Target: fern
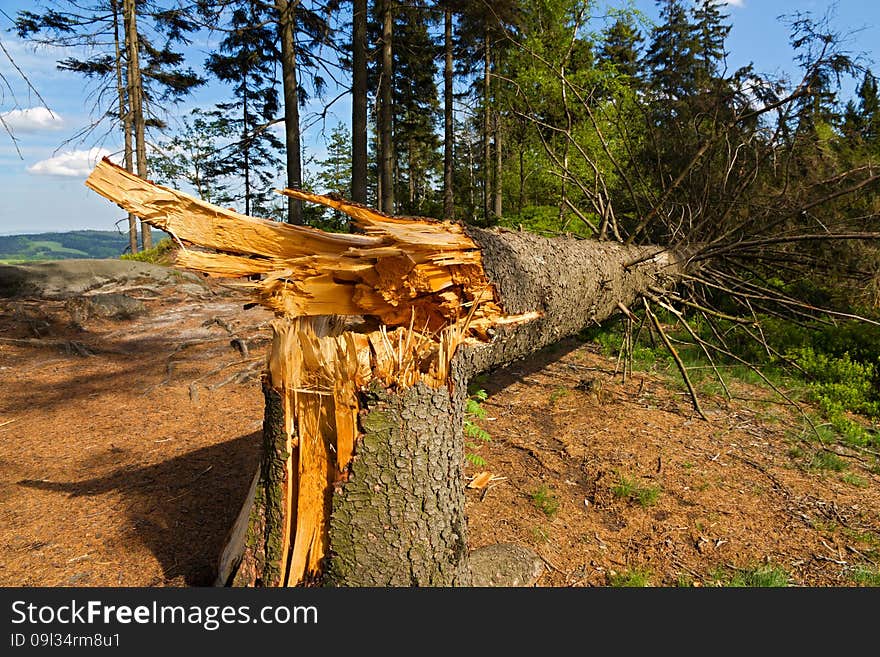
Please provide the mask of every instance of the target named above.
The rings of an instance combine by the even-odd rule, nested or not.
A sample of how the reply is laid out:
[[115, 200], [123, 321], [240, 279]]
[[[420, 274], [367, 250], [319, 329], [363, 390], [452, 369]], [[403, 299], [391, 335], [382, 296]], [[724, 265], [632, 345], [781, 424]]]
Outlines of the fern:
[[491, 441], [491, 437], [489, 433], [470, 420], [466, 419], [464, 422], [464, 427], [465, 435], [470, 438], [484, 442], [488, 442]]
[[[478, 450], [484, 444], [491, 441], [491, 435], [478, 425], [474, 420], [487, 418], [487, 413], [480, 403], [487, 399], [488, 395], [483, 389], [479, 389], [469, 396], [466, 402], [463, 428], [465, 436], [470, 440], [466, 441], [466, 447], [470, 450]], [[487, 464], [484, 459], [473, 451], [465, 453], [465, 458], [475, 466], [481, 467]]]

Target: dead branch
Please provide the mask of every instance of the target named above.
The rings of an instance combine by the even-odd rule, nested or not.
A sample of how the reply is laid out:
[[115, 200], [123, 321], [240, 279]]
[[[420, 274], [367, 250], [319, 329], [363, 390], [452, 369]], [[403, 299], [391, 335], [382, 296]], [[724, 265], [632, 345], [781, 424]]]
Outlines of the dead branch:
[[708, 421], [708, 419], [702, 409], [696, 392], [691, 382], [686, 369], [680, 357], [661, 326], [656, 316], [651, 310], [649, 305], [647, 299], [643, 297], [643, 302], [646, 313], [653, 325], [660, 335], [661, 339], [673, 358], [685, 382], [695, 410], [702, 419]]

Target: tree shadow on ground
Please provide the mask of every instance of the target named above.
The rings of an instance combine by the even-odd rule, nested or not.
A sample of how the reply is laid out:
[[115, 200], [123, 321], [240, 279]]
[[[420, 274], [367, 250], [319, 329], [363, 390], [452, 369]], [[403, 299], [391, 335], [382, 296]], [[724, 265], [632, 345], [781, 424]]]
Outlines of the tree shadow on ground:
[[69, 497], [94, 496], [115, 492], [123, 497], [135, 535], [156, 557], [161, 564], [166, 581], [181, 578], [189, 586], [210, 586], [216, 575], [216, 565], [227, 534], [240, 510], [259, 461], [261, 432], [257, 431], [229, 441], [194, 451], [158, 464], [142, 467], [124, 466], [102, 477], [73, 482], [19, 481], [18, 485], [37, 489], [67, 493]]
[[577, 337], [570, 337], [548, 346], [508, 365], [489, 370], [473, 377], [471, 381], [471, 387], [485, 390], [490, 397], [502, 391], [511, 385], [521, 382], [524, 378], [542, 371], [549, 365], [563, 358], [570, 353], [583, 346], [584, 340]]

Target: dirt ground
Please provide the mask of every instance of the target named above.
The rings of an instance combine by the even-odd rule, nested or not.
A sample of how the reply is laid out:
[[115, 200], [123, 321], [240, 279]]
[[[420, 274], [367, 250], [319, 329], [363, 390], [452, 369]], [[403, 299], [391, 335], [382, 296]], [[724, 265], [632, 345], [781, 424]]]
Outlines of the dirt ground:
[[[76, 303], [29, 299], [0, 299], [0, 586], [201, 586], [212, 584], [216, 559], [257, 464], [262, 413], [259, 373], [267, 346], [269, 313], [257, 307], [245, 309], [246, 295], [217, 284], [145, 285], [118, 290], [142, 302], [143, 310], [114, 318]], [[638, 570], [653, 586], [715, 586], [728, 576], [763, 564], [785, 570], [794, 586], [852, 586], [859, 568], [876, 572], [880, 549], [880, 477], [859, 454], [844, 454], [846, 472], [808, 469], [790, 434], [801, 425], [796, 414], [758, 400], [756, 390], [738, 390], [753, 401], [703, 400], [709, 421], [694, 417], [687, 397], [658, 377], [637, 372], [624, 383], [594, 344], [570, 340], [482, 379], [487, 417], [478, 423], [492, 436], [478, 451], [486, 465], [465, 467], [469, 475], [485, 469], [495, 477], [487, 489], [467, 489], [468, 539], [471, 548], [509, 541], [535, 549], [547, 567], [537, 587], [606, 586], [619, 574]]]

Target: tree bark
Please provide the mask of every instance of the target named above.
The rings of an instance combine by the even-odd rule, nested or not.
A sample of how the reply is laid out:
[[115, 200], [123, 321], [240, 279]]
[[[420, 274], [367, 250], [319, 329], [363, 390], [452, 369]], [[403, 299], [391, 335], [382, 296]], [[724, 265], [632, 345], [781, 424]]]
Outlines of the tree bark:
[[494, 153], [495, 157], [494, 178], [494, 198], [493, 209], [495, 221], [498, 221], [502, 216], [503, 206], [502, 208], [503, 191], [502, 178], [503, 174], [502, 147], [502, 139], [498, 113], [496, 112], [494, 116], [493, 126], [494, 130]]
[[443, 218], [451, 221], [454, 217], [454, 148], [453, 63], [453, 17], [451, 8], [447, 6], [444, 13], [444, 47], [445, 55], [444, 78], [444, 174], [443, 197]]
[[352, 200], [357, 203], [367, 204], [368, 153], [367, 148], [367, 61], [366, 54], [367, 0], [353, 0], [352, 74], [352, 171], [351, 188]]
[[519, 174], [519, 188], [517, 210], [521, 214], [524, 206], [525, 190], [525, 175], [524, 154], [525, 150], [524, 145], [520, 143], [518, 152]]
[[[104, 160], [86, 182], [89, 187], [198, 249], [180, 249], [177, 265], [212, 275], [241, 277], [261, 303], [277, 312], [265, 376], [264, 454], [256, 484], [221, 556], [218, 584], [273, 586], [322, 583], [340, 586], [456, 586], [470, 583], [464, 508], [462, 415], [468, 379], [474, 374], [513, 361], [605, 319], [636, 300], [649, 286], [670, 287], [684, 273], [685, 259], [674, 252], [648, 247], [570, 238], [550, 239], [524, 232], [464, 227], [455, 223], [389, 217], [339, 199], [285, 189], [285, 193], [347, 213], [365, 234], [333, 234], [247, 217], [141, 180]], [[367, 316], [373, 321], [355, 325], [344, 317]]]
[[[142, 78], [139, 63], [139, 37], [137, 29], [137, 23], [136, 4], [135, 0], [123, 0], [124, 21], [126, 37], [126, 48], [128, 56], [128, 65], [127, 69], [129, 104], [135, 139], [135, 151], [137, 163], [137, 173], [139, 177], [146, 178], [148, 174], [145, 138], [145, 122], [143, 110], [143, 93]], [[143, 251], [152, 248], [152, 240], [150, 227], [148, 223], [141, 221], [141, 241]]]
[[645, 253], [643, 249], [625, 249], [612, 244], [564, 239], [552, 240], [529, 234], [470, 229], [469, 234], [478, 243], [489, 279], [499, 286], [507, 311], [521, 313], [540, 308], [544, 316], [526, 324], [501, 326], [491, 343], [460, 347], [451, 363], [448, 385], [435, 390], [422, 384], [398, 391], [375, 386], [361, 396], [361, 431], [348, 481], [335, 489], [329, 533], [330, 556], [324, 584], [338, 586], [470, 586], [463, 472], [464, 452], [462, 422], [468, 380], [476, 374], [529, 355], [617, 312], [619, 302], [629, 306], [648, 285], [662, 285], [667, 277], [677, 277], [679, 267], [666, 258], [626, 274], [623, 265]]
[[492, 197], [491, 180], [491, 113], [490, 104], [491, 100], [490, 83], [491, 54], [490, 49], [490, 41], [488, 29], [486, 29], [483, 36], [484, 54], [483, 85], [483, 117], [482, 134], [483, 156], [482, 160], [483, 210], [483, 220], [485, 225], [491, 225], [492, 221], [491, 208]]
[[[115, 68], [120, 122], [123, 130], [124, 142], [124, 165], [127, 171], [133, 172], [132, 154], [132, 135], [131, 115], [128, 109], [126, 86], [124, 79], [123, 68], [124, 57], [120, 43], [125, 39], [120, 36], [119, 12], [119, 0], [112, 0], [111, 7], [113, 18], [115, 63]], [[128, 212], [129, 240], [129, 250], [132, 255], [138, 252], [138, 238], [137, 219], [134, 214]]]
[[466, 586], [470, 584], [464, 502], [462, 421], [466, 386], [462, 381], [452, 395], [446, 387], [435, 389], [422, 384], [401, 390], [391, 390], [375, 385], [360, 395], [362, 414], [360, 423], [361, 433], [348, 480], [333, 497], [329, 533], [330, 554], [324, 584], [339, 586]]
[[[282, 57], [281, 61], [285, 119], [285, 143], [288, 187], [298, 189], [302, 187], [301, 150], [301, 142], [299, 118], [299, 99], [295, 39], [295, 11], [300, 0], [276, 0], [275, 4], [279, 19], [278, 26]], [[302, 206], [300, 201], [288, 197], [288, 224], [302, 225]]]
[[383, 0], [382, 23], [382, 62], [380, 82], [380, 160], [379, 164], [381, 184], [381, 192], [379, 208], [382, 212], [390, 214], [394, 213], [394, 177], [395, 161], [392, 137], [392, 94], [393, 60], [392, 42], [393, 34], [393, 13], [392, 0]]
[[245, 82], [242, 98], [242, 135], [241, 133], [243, 164], [242, 168], [244, 188], [244, 211], [246, 215], [251, 215], [251, 202], [252, 196], [250, 178], [250, 145], [248, 127], [248, 106], [247, 71], [242, 71], [242, 78]]

